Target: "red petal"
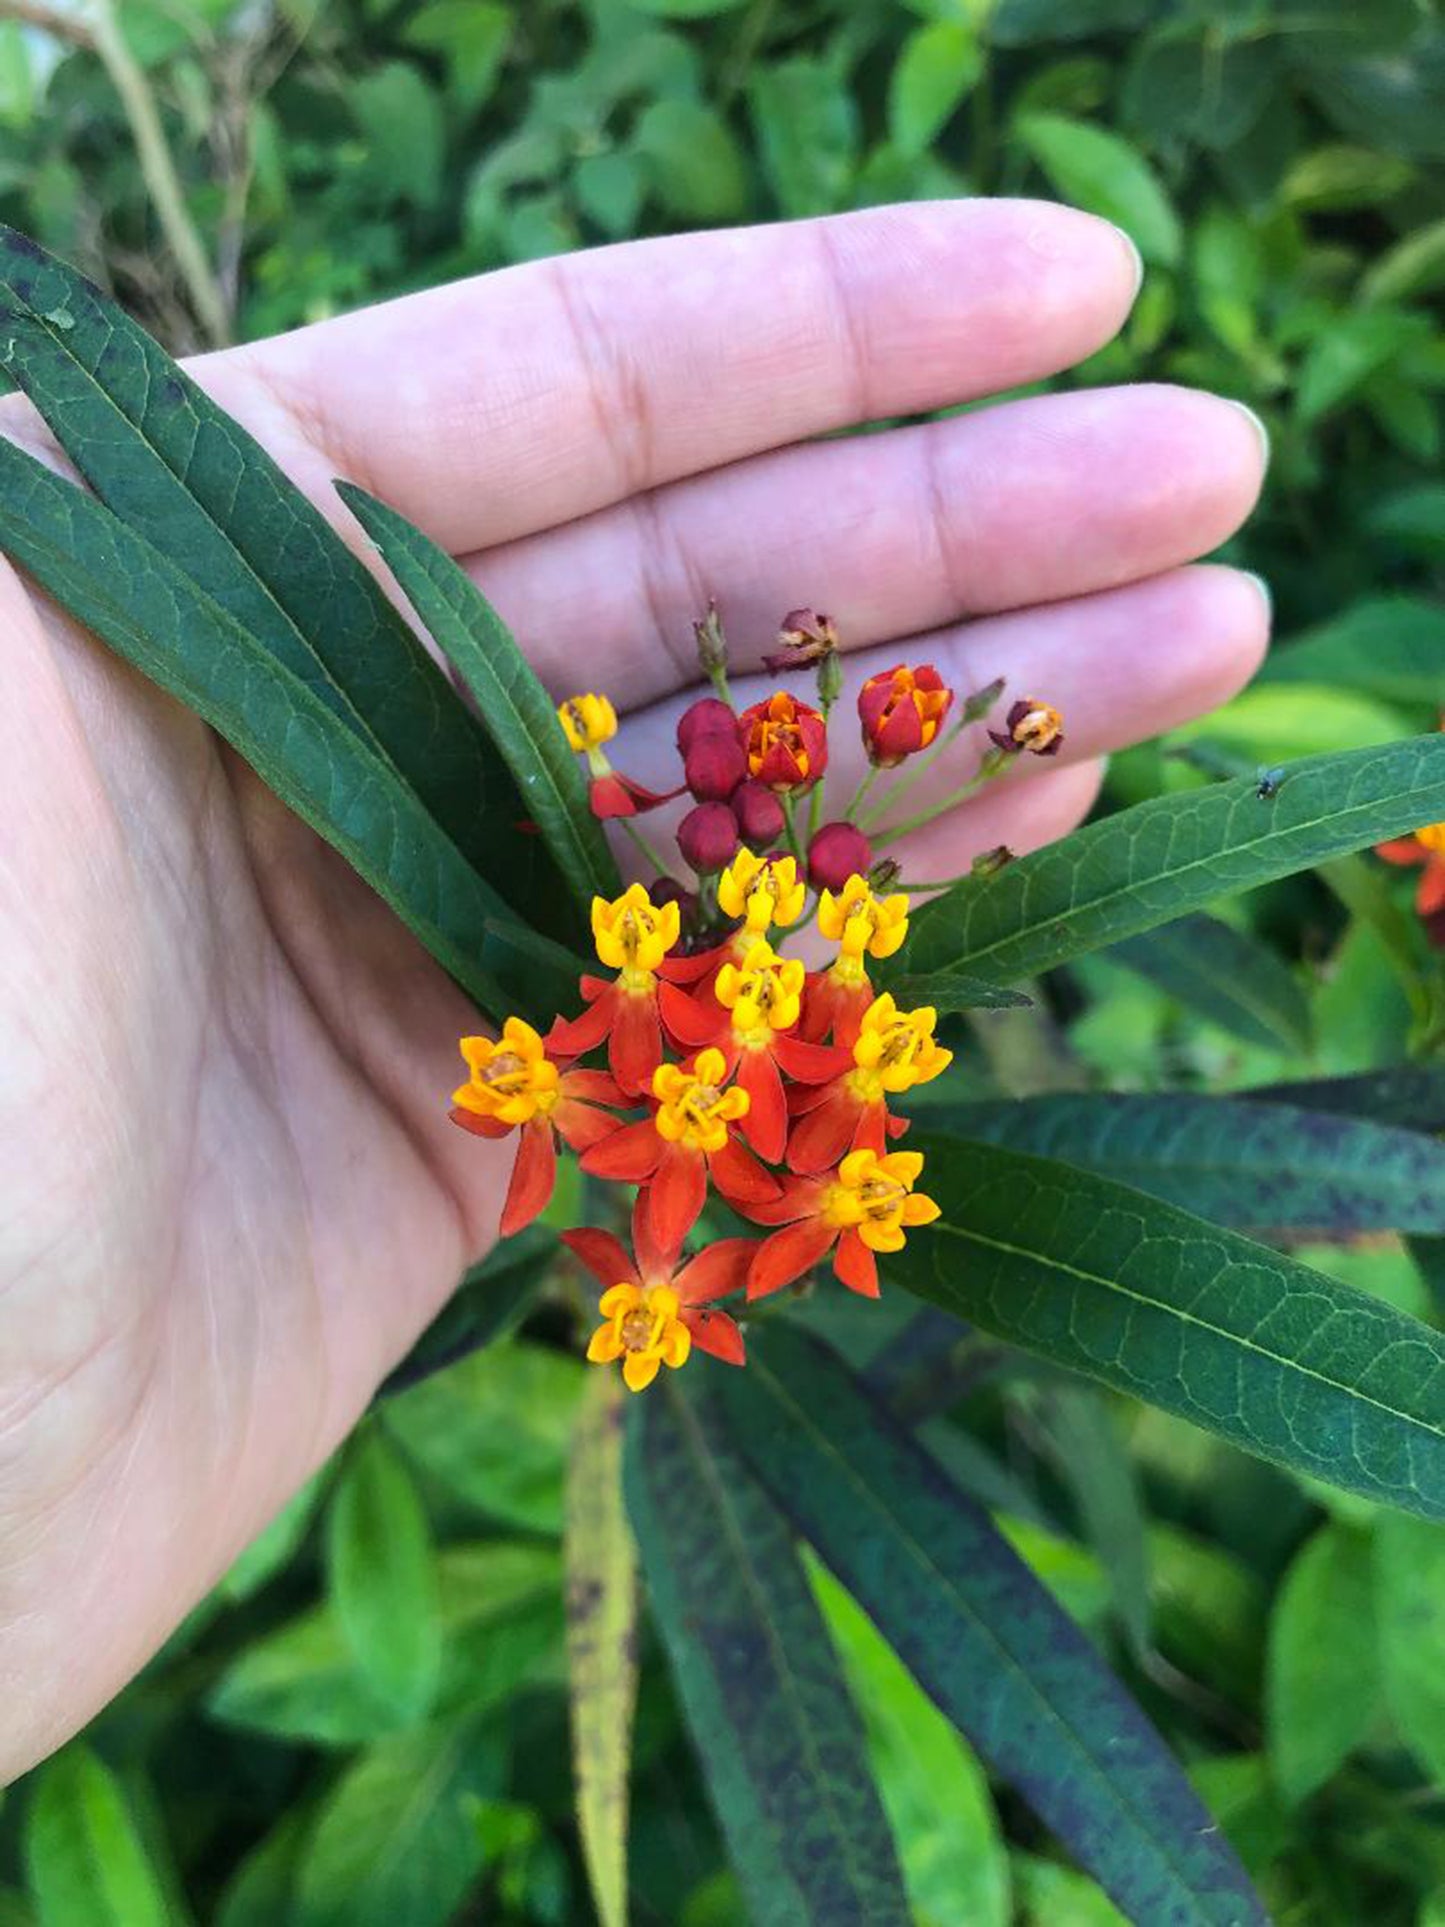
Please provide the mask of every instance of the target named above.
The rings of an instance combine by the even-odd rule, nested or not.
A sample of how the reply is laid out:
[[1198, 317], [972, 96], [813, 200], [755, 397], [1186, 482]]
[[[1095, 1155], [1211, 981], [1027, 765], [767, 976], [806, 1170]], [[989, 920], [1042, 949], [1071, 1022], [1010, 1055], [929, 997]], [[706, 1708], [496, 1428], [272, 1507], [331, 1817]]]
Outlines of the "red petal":
[[585, 1227], [561, 1233], [562, 1240], [605, 1289], [617, 1283], [636, 1279], [639, 1274], [620, 1241], [612, 1233], [597, 1228]]
[[486, 1139], [498, 1139], [506, 1136], [515, 1126], [501, 1123], [497, 1120], [457, 1107], [450, 1111], [451, 1121], [470, 1133]]
[[750, 1265], [746, 1292], [750, 1301], [771, 1294], [804, 1274], [819, 1262], [838, 1236], [837, 1230], [818, 1217], [777, 1231], [759, 1246]]
[[628, 1096], [608, 1073], [599, 1069], [572, 1069], [565, 1072], [558, 1083], [563, 1098], [618, 1108], [631, 1108], [631, 1101]]
[[552, 1111], [553, 1127], [573, 1151], [582, 1152], [623, 1128], [622, 1121], [605, 1111], [570, 1098], [563, 1098]]
[[1416, 899], [1416, 907], [1421, 917], [1428, 917], [1445, 907], [1445, 860], [1432, 854], [1432, 859], [1428, 862], [1420, 879]]
[[739, 1123], [739, 1128], [749, 1144], [766, 1162], [775, 1163], [782, 1160], [788, 1137], [788, 1111], [780, 1074], [770, 1051], [748, 1049], [741, 1053], [736, 1082], [749, 1096], [751, 1106]]
[[678, 1314], [691, 1333], [694, 1345], [710, 1355], [730, 1364], [741, 1366], [746, 1363], [744, 1342], [738, 1326], [727, 1313], [712, 1309], [684, 1309]]
[[662, 1060], [662, 1040], [655, 993], [622, 991], [619, 995], [610, 1038], [609, 1061], [614, 1076], [625, 1091], [639, 1095], [650, 1094], [653, 1074]]
[[826, 1099], [795, 1124], [787, 1149], [787, 1162], [794, 1171], [817, 1174], [836, 1165], [851, 1147], [863, 1107], [845, 1084], [839, 1083], [831, 1088]]
[[513, 1235], [535, 1219], [550, 1201], [555, 1182], [557, 1160], [554, 1136], [550, 1123], [535, 1119], [520, 1130], [517, 1156], [500, 1222], [500, 1234], [505, 1237]]
[[1426, 861], [1428, 853], [1413, 835], [1407, 838], [1391, 840], [1375, 846], [1374, 853], [1386, 861], [1398, 865], [1417, 865]]
[[774, 1039], [774, 1054], [779, 1065], [789, 1078], [808, 1085], [823, 1084], [845, 1073], [851, 1066], [851, 1055], [848, 1051], [805, 1041], [795, 1033], [778, 1033]]
[[671, 983], [682, 985], [692, 985], [717, 972], [728, 959], [732, 949], [732, 939], [692, 956], [669, 955], [658, 967], [658, 974]]
[[843, 1284], [855, 1292], [871, 1298], [880, 1296], [875, 1253], [863, 1243], [856, 1230], [847, 1230], [840, 1239], [834, 1257], [834, 1272]]
[[910, 1128], [911, 1120], [905, 1117], [888, 1114], [886, 1118], [886, 1126], [887, 1136], [891, 1139], [896, 1139], [905, 1135]]
[[648, 1189], [648, 1208], [652, 1235], [669, 1265], [674, 1261], [703, 1208], [707, 1192], [707, 1168], [702, 1154], [670, 1143], [665, 1149]]
[[745, 1287], [748, 1269], [757, 1246], [755, 1241], [747, 1238], [731, 1238], [709, 1245], [682, 1268], [673, 1282], [682, 1303], [691, 1306], [707, 1303]]
[[580, 1159], [582, 1168], [592, 1174], [617, 1181], [639, 1183], [648, 1180], [657, 1168], [664, 1146], [654, 1127], [652, 1119], [648, 1118], [622, 1127], [587, 1150]]
[[707, 1163], [714, 1183], [727, 1202], [740, 1208], [765, 1202], [780, 1195], [781, 1185], [736, 1139], [730, 1138], [719, 1151], [708, 1154]]
[[602, 1045], [613, 1023], [618, 992], [616, 985], [607, 985], [588, 1009], [575, 1018], [555, 1020], [545, 1040], [545, 1047], [549, 1055], [568, 1058], [582, 1055]]
[[852, 1141], [852, 1149], [870, 1148], [880, 1156], [886, 1152], [888, 1116], [883, 1101], [876, 1101], [861, 1107]]
[[651, 810], [683, 794], [683, 787], [664, 793], [655, 792], [614, 770], [606, 775], [594, 778], [590, 784], [589, 801], [593, 815], [604, 820], [630, 816]]
[[672, 983], [660, 981], [658, 985], [658, 1005], [662, 1020], [679, 1049], [692, 1050], [714, 1043], [727, 1025], [727, 1016], [708, 992], [706, 1005]]
[[632, 1216], [632, 1236], [639, 1277], [649, 1283], [671, 1278], [674, 1260], [663, 1251], [653, 1236], [646, 1191], [639, 1191], [634, 1201]]

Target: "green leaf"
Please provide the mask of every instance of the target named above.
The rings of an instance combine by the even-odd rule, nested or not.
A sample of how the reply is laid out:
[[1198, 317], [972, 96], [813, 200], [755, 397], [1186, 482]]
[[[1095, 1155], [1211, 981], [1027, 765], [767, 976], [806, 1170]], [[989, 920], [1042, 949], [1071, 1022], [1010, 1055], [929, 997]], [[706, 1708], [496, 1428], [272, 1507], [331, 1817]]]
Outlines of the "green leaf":
[[1262, 1457], [1426, 1517], [1445, 1518], [1445, 1336], [1312, 1269], [1164, 1203], [1087, 1172], [1002, 1148], [916, 1134], [908, 1140], [927, 1157], [924, 1187], [942, 1208], [938, 1224], [910, 1234], [905, 1251], [884, 1262], [891, 1276], [917, 1294], [1034, 1352], [1179, 1414]]
[[747, 179], [742, 154], [726, 121], [709, 105], [674, 97], [651, 101], [639, 118], [633, 136], [634, 151], [646, 161], [654, 189], [669, 211], [683, 219], [704, 222], [738, 220], [747, 207]]
[[383, 1419], [418, 1464], [465, 1501], [493, 1517], [535, 1532], [559, 1535], [562, 1529], [564, 1468], [585, 1370], [574, 1357], [528, 1344], [508, 1340], [475, 1353], [387, 1403]]
[[1429, 1063], [1397, 1065], [1385, 1070], [1346, 1076], [1308, 1079], [1254, 1087], [1234, 1094], [1241, 1100], [1288, 1104], [1304, 1109], [1430, 1132], [1445, 1130], [1445, 1070]]
[[1437, 709], [1445, 692], [1445, 613], [1436, 602], [1403, 595], [1366, 597], [1322, 624], [1292, 639], [1288, 646], [1272, 652], [1261, 672], [1261, 680], [1273, 684], [1341, 685], [1370, 695], [1381, 701]]
[[1115, 133], [1091, 123], [1038, 112], [1018, 116], [1013, 131], [1061, 197], [1118, 224], [1131, 236], [1146, 261], [1165, 267], [1177, 266], [1181, 251], [1181, 231], [1178, 217], [1153, 169], [1141, 153]]
[[1275, 1781], [1289, 1804], [1298, 1804], [1330, 1779], [1373, 1724], [1381, 1698], [1369, 1537], [1336, 1522], [1319, 1529], [1295, 1557], [1281, 1586], [1270, 1622], [1267, 1682], [1269, 1756]]
[[744, 4], [746, 0], [628, 0], [637, 11], [661, 17], [679, 19], [696, 19], [733, 11]]
[[500, 1735], [479, 1732], [476, 1720], [465, 1720], [449, 1728], [434, 1728], [385, 1740], [350, 1766], [325, 1799], [300, 1867], [291, 1922], [298, 1927], [440, 1927], [451, 1919], [483, 1866], [484, 1848], [473, 1818], [476, 1801], [502, 1792], [506, 1776], [504, 1743]]
[[1417, 1520], [1383, 1515], [1374, 1526], [1375, 1609], [1379, 1640], [1378, 1655], [1386, 1702], [1402, 1739], [1437, 1784], [1445, 1780], [1445, 1535]]
[[952, 1012], [974, 1008], [1004, 1009], [1028, 1007], [1033, 1000], [1022, 992], [985, 981], [962, 972], [941, 971], [933, 973], [905, 975], [890, 981], [889, 987], [900, 1004], [909, 1007], [929, 1004], [941, 1012]]
[[366, 145], [366, 172], [386, 200], [406, 201], [423, 210], [436, 204], [442, 192], [446, 139], [445, 119], [437, 92], [417, 66], [393, 59], [349, 80], [343, 96], [357, 120]]
[[576, 1806], [584, 1859], [600, 1927], [626, 1927], [628, 1795], [632, 1732], [637, 1693], [637, 1601], [636, 1554], [622, 1496], [624, 1389], [618, 1373], [593, 1373], [580, 1407], [569, 1460], [564, 1558], [566, 1571], [567, 1637]]
[[798, 56], [758, 67], [749, 84], [749, 96], [762, 166], [784, 217], [795, 218], [834, 211], [847, 201], [856, 164], [859, 139], [858, 110], [850, 93], [839, 87], [823, 61]]
[[121, 1786], [111, 1771], [85, 1746], [75, 1742], [42, 1767], [35, 1779], [26, 1818], [24, 1840], [28, 1885], [42, 1927], [166, 1927], [172, 1918], [158, 1870], [151, 1864]]
[[984, 54], [974, 30], [962, 21], [941, 20], [916, 28], [905, 42], [891, 74], [888, 108], [888, 124], [893, 145], [904, 155], [917, 158], [927, 150], [982, 75]]
[[511, 8], [494, 0], [430, 0], [405, 25], [402, 36], [409, 44], [439, 53], [447, 63], [449, 91], [470, 111], [482, 105], [493, 91], [516, 24]]
[[1277, 1103], [1190, 1094], [1146, 1095], [1094, 1093], [929, 1108], [927, 1125], [1084, 1167], [1232, 1227], [1343, 1236], [1369, 1231], [1445, 1232], [1445, 1145], [1419, 1133]]
[[1362, 279], [1360, 292], [1365, 301], [1384, 304], [1407, 301], [1438, 291], [1445, 283], [1445, 217], [1406, 234], [1374, 261]]
[[1145, 38], [1129, 67], [1121, 101], [1125, 122], [1147, 143], [1166, 152], [1187, 140], [1214, 149], [1229, 147], [1247, 133], [1279, 86], [1276, 50], [1263, 35], [1230, 41], [1212, 26], [1201, 33], [1193, 22], [1170, 23]]
[[907, 1927], [909, 1916], [884, 1815], [864, 1766], [865, 1736], [787, 1528], [750, 1472], [713, 1399], [667, 1387], [648, 1395], [627, 1443], [626, 1490], [654, 1612], [714, 1803], [755, 1927]]
[[[438, 1557], [440, 1614], [445, 1646], [438, 1705], [480, 1714], [507, 1701], [523, 1682], [550, 1668], [561, 1641], [560, 1570], [556, 1552], [548, 1547], [501, 1541], [446, 1548]], [[324, 1746], [347, 1747], [380, 1739], [409, 1725], [406, 1716], [380, 1694], [361, 1668], [333, 1606], [312, 1608], [244, 1648], [213, 1688], [206, 1702], [209, 1713], [222, 1722], [284, 1739]]]
[[1119, 943], [1107, 955], [1140, 975], [1193, 1012], [1248, 1042], [1304, 1054], [1310, 1045], [1310, 1012], [1303, 986], [1279, 954], [1250, 933], [1200, 912]]
[[1427, 316], [1393, 308], [1378, 307], [1357, 310], [1337, 317], [1316, 336], [1305, 357], [1297, 379], [1294, 400], [1299, 422], [1308, 426], [1351, 399], [1375, 372], [1395, 360], [1409, 347], [1428, 338], [1432, 328]]
[[374, 541], [425, 625], [475, 699], [481, 718], [512, 775], [522, 806], [538, 829], [584, 913], [594, 895], [615, 896], [622, 886], [601, 826], [589, 808], [587, 787], [557, 717], [556, 708], [501, 619], [452, 558], [388, 506], [350, 483], [338, 482], [337, 492]]
[[811, 1581], [865, 1724], [871, 1763], [900, 1856], [907, 1895], [917, 1923], [925, 1927], [963, 1921], [970, 1927], [1010, 1927], [1010, 1873], [986, 1776], [970, 1747], [924, 1695], [866, 1615], [823, 1567], [810, 1564]]
[[1301, 155], [1291, 166], [1281, 184], [1281, 196], [1288, 205], [1307, 211], [1344, 211], [1380, 205], [1409, 185], [1415, 172], [1407, 163], [1364, 147], [1335, 143]]
[[1291, 683], [1288, 689], [1268, 685], [1252, 686], [1220, 709], [1172, 731], [1166, 741], [1169, 750], [1201, 746], [1269, 766], [1298, 758], [1395, 743], [1409, 730], [1410, 722], [1394, 709], [1356, 691], [1315, 683]]
[[998, 983], [1013, 982], [1202, 907], [1230, 892], [1243, 890], [1445, 818], [1445, 737], [1437, 735], [1301, 761], [1286, 768], [1272, 797], [1261, 799], [1254, 779], [1223, 782], [1137, 804], [1015, 861], [985, 880], [966, 879], [922, 908], [912, 920], [906, 961], [911, 974], [960, 969]]
[[449, 1301], [379, 1388], [377, 1398], [388, 1398], [454, 1364], [466, 1356], [508, 1335], [521, 1321], [540, 1282], [552, 1266], [560, 1248], [557, 1233], [539, 1222], [508, 1238], [498, 1241], [484, 1259], [467, 1270]]
[[516, 1002], [543, 1022], [575, 995], [575, 968], [568, 954], [521, 929], [507, 905], [477, 873], [395, 773], [338, 715], [190, 579], [101, 505], [7, 441], [0, 441], [0, 545], [103, 641], [213, 725], [287, 805], [340, 852], [490, 1014], [500, 1017]]
[[834, 1355], [810, 1338], [777, 1324], [751, 1343], [748, 1370], [724, 1380], [724, 1397], [743, 1450], [787, 1514], [897, 1652], [924, 1691], [1136, 1919], [1241, 1923], [1264, 1918], [1247, 1882], [1158, 1736], [1098, 1657], [999, 1537], [985, 1512], [963, 1496], [930, 1457], [870, 1399]]
[[1045, 41], [1081, 39], [1106, 32], [1137, 27], [1147, 22], [1154, 11], [1154, 0], [1072, 0], [1068, 8], [1061, 8], [1056, 0], [1001, 0], [989, 21], [989, 37], [993, 44], [1007, 48]]
[[299, 1488], [256, 1538], [239, 1554], [216, 1587], [216, 1591], [227, 1603], [234, 1604], [249, 1598], [290, 1563], [306, 1534], [316, 1507], [324, 1475], [319, 1472]]
[[387, 758], [472, 865], [506, 877], [505, 896], [538, 927], [562, 937], [576, 928], [543, 845], [512, 828], [522, 811], [515, 786], [439, 667], [429, 658], [370, 572], [253, 438], [209, 398], [140, 327], [80, 275], [8, 228], [0, 227], [0, 364], [23, 386], [80, 473], [119, 518], [162, 553], [299, 680]]
[[384, 1436], [372, 1429], [351, 1450], [328, 1510], [326, 1544], [329, 1594], [345, 1636], [364, 1674], [399, 1712], [413, 1718], [430, 1708], [440, 1679], [441, 1629], [436, 1560], [425, 1508], [404, 1465]]
[[1029, 1389], [1023, 1396], [1040, 1429], [1044, 1448], [1071, 1495], [1084, 1541], [1094, 1550], [1111, 1586], [1117, 1619], [1136, 1655], [1149, 1648], [1150, 1624], [1149, 1573], [1145, 1513], [1134, 1465], [1112, 1404], [1092, 1386], [1062, 1383]]

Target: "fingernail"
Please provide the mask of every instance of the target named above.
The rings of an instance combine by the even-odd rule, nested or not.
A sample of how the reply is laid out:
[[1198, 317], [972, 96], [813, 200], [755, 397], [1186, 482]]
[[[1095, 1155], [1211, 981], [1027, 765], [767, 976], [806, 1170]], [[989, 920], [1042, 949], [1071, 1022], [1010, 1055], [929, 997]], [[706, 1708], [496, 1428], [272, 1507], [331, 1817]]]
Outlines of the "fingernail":
[[1145, 270], [1143, 259], [1138, 247], [1133, 238], [1123, 228], [1111, 223], [1132, 259], [1134, 277], [1130, 300], [1131, 305], [1137, 297], [1143, 282]]
[[1260, 444], [1264, 466], [1268, 468], [1271, 452], [1271, 445], [1269, 432], [1262, 418], [1244, 402], [1232, 398], [1232, 403], [1249, 421], [1257, 434]]
[[1273, 602], [1271, 590], [1265, 578], [1256, 572], [1243, 571], [1244, 578], [1251, 583], [1258, 593], [1263, 603], [1267, 622], [1272, 621], [1273, 611]]

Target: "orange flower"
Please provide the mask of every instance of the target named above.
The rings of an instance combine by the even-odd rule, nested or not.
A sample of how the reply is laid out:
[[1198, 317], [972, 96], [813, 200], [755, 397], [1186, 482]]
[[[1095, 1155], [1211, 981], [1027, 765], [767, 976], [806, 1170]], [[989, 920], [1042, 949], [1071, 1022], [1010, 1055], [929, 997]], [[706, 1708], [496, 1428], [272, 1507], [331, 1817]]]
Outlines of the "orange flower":
[[473, 1134], [494, 1139], [520, 1129], [518, 1148], [500, 1223], [501, 1235], [509, 1236], [531, 1222], [548, 1204], [555, 1184], [558, 1137], [580, 1153], [621, 1128], [618, 1120], [597, 1105], [625, 1106], [627, 1099], [611, 1077], [597, 1070], [563, 1069], [547, 1055], [542, 1037], [524, 1021], [513, 1016], [506, 1021], [500, 1038], [464, 1037], [459, 1044], [471, 1076], [453, 1093], [452, 1121]]
[[801, 1034], [811, 1041], [820, 1042], [831, 1033], [835, 1043], [851, 1048], [863, 1015], [874, 998], [864, 959], [869, 955], [881, 961], [897, 953], [907, 936], [909, 899], [902, 891], [880, 896], [863, 875], [850, 875], [841, 891], [822, 890], [818, 904], [819, 933], [840, 945], [837, 957], [830, 969], [809, 976]]
[[607, 1043], [611, 1071], [624, 1092], [633, 1097], [645, 1093], [662, 1058], [662, 1020], [668, 1006], [665, 1000], [669, 987], [663, 980], [667, 955], [679, 941], [682, 915], [676, 900], [655, 907], [643, 885], [634, 883], [614, 901], [594, 897], [592, 908], [594, 943], [600, 961], [619, 973], [612, 982], [586, 974], [581, 980], [581, 991], [591, 1007], [576, 1019], [557, 1019], [548, 1034], [547, 1045], [556, 1057], [575, 1058]]
[[621, 1358], [626, 1386], [636, 1393], [652, 1382], [663, 1363], [675, 1369], [685, 1363], [693, 1346], [735, 1366], [745, 1364], [744, 1340], [733, 1318], [715, 1307], [714, 1301], [743, 1289], [756, 1243], [743, 1237], [718, 1241], [679, 1267], [653, 1241], [641, 1196], [633, 1219], [633, 1258], [609, 1231], [587, 1228], [563, 1233], [563, 1240], [604, 1288], [598, 1309], [605, 1322], [593, 1334], [586, 1353], [590, 1362], [605, 1363]]
[[1376, 846], [1376, 854], [1392, 864], [1423, 867], [1416, 894], [1416, 909], [1421, 918], [1428, 920], [1445, 910], [1445, 822], [1425, 826], [1405, 838], [1393, 840]]
[[883, 767], [891, 767], [932, 744], [953, 700], [953, 693], [930, 664], [913, 669], [902, 665], [869, 677], [859, 691], [858, 706], [864, 745], [870, 761]]
[[728, 1067], [720, 1049], [703, 1049], [688, 1067], [662, 1063], [653, 1075], [656, 1109], [650, 1118], [621, 1128], [583, 1154], [582, 1169], [605, 1178], [647, 1186], [647, 1224], [656, 1249], [674, 1258], [704, 1207], [709, 1176], [723, 1198], [740, 1208], [774, 1199], [781, 1193], [779, 1183], [732, 1135], [733, 1126], [749, 1111], [748, 1092], [728, 1082]]
[[775, 791], [784, 794], [810, 789], [826, 769], [828, 752], [826, 722], [820, 712], [782, 691], [742, 712], [739, 720], [747, 751], [749, 775]]
[[787, 1181], [781, 1200], [750, 1213], [759, 1221], [784, 1225], [761, 1243], [750, 1265], [747, 1286], [749, 1300], [768, 1295], [809, 1271], [831, 1250], [836, 1277], [851, 1290], [872, 1298], [879, 1295], [876, 1254], [903, 1249], [907, 1230], [933, 1221], [940, 1215], [937, 1204], [913, 1188], [922, 1172], [922, 1154], [902, 1150], [881, 1156], [871, 1148], [859, 1148], [843, 1159], [838, 1168], [824, 1177], [798, 1177]]
[[931, 1006], [900, 1012], [890, 992], [874, 1000], [865, 1012], [851, 1051], [852, 1067], [822, 1090], [799, 1092], [793, 1106], [798, 1119], [787, 1146], [787, 1162], [793, 1170], [811, 1174], [831, 1167], [851, 1148], [867, 1145], [882, 1153], [888, 1136], [899, 1136], [906, 1128], [906, 1121], [888, 1117], [887, 1101], [939, 1076], [951, 1062], [953, 1053], [934, 1042], [937, 1013]]

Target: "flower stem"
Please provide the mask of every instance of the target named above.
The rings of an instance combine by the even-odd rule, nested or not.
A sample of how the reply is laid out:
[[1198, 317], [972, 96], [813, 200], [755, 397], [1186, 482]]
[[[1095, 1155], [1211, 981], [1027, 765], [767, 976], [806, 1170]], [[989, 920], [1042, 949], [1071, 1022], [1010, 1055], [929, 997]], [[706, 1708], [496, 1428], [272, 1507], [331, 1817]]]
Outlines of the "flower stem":
[[798, 862], [800, 869], [806, 871], [806, 861], [799, 837], [796, 821], [796, 798], [791, 792], [781, 796], [780, 800], [784, 815], [786, 840], [790, 851]]
[[[916, 787], [931, 772], [941, 755], [956, 741], [968, 724], [962, 718], [946, 735], [940, 736], [930, 748], [917, 757], [908, 775], [895, 784], [887, 796], [873, 806], [865, 818], [859, 818], [859, 827], [870, 833], [882, 818]], [[860, 796], [865, 792], [860, 788]]]
[[875, 848], [881, 848], [909, 833], [926, 825], [971, 799], [984, 787], [1010, 767], [1012, 760], [1000, 752], [992, 752], [984, 761], [973, 777], [941, 799], [899, 822], [894, 823], [872, 838]]
[[[882, 765], [871, 763], [848, 807], [843, 820], [854, 822], [861, 828], [866, 828], [866, 819], [860, 816], [861, 807], [879, 777]], [[887, 809], [886, 801], [879, 809]]]
[[631, 818], [623, 816], [616, 819], [642, 855], [656, 877], [671, 875], [668, 867], [643, 833]]

